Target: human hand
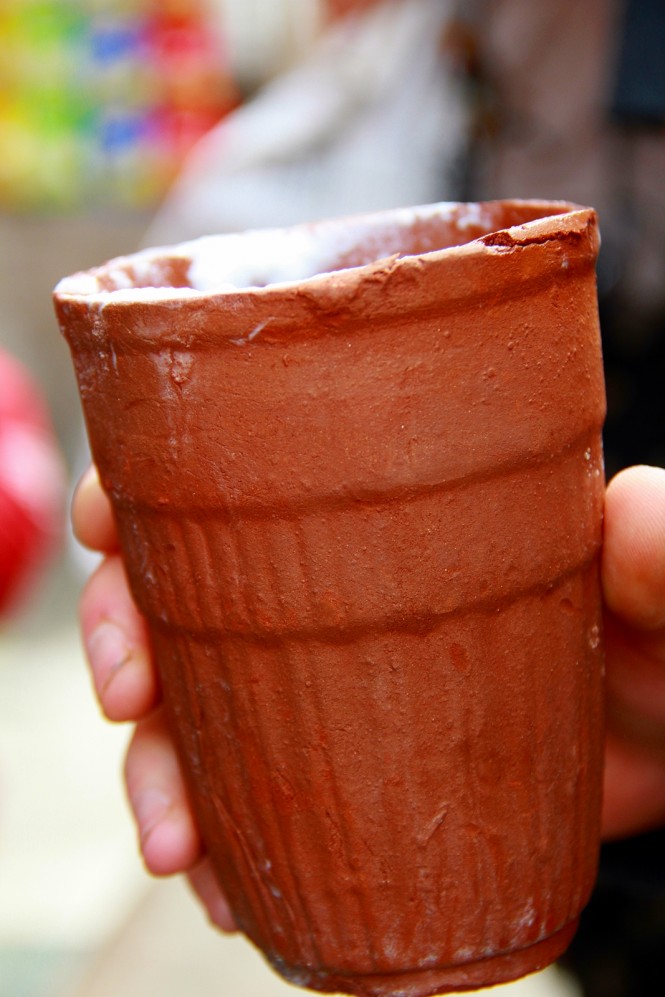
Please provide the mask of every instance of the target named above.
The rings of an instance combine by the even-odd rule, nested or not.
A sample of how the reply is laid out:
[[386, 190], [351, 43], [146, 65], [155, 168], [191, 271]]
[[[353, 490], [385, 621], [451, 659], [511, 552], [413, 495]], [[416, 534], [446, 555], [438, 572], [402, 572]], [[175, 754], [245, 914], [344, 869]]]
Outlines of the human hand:
[[665, 469], [644, 466], [625, 469], [611, 480], [606, 493], [602, 564], [607, 672], [607, 719], [603, 819], [604, 838], [619, 838], [665, 825]]
[[141, 850], [148, 870], [158, 876], [185, 872], [214, 925], [225, 931], [235, 930], [235, 924], [227, 902], [217, 883], [190, 807], [174, 746], [168, 734], [161, 706], [159, 684], [150, 651], [146, 624], [132, 601], [118, 549], [118, 543], [110, 504], [100, 485], [95, 469], [91, 468], [80, 481], [74, 497], [72, 517], [75, 534], [82, 544], [103, 554], [103, 560], [84, 588], [79, 609], [82, 636], [96, 693], [103, 711], [110, 720], [136, 722], [125, 763], [125, 779], [129, 800], [137, 824]]
[[[609, 484], [606, 497], [604, 546], [601, 567], [605, 611], [608, 705], [608, 725], [602, 830], [605, 838], [622, 837], [665, 824], [665, 469], [636, 466], [620, 473]], [[233, 918], [206, 859], [159, 703], [159, 690], [144, 623], [131, 599], [120, 560], [110, 506], [93, 469], [81, 481], [72, 507], [75, 532], [82, 543], [106, 555], [84, 590], [80, 610], [82, 631], [97, 693], [104, 713], [112, 720], [138, 721], [126, 761], [126, 781], [146, 865], [156, 875], [186, 871], [214, 923], [226, 930], [233, 929]]]

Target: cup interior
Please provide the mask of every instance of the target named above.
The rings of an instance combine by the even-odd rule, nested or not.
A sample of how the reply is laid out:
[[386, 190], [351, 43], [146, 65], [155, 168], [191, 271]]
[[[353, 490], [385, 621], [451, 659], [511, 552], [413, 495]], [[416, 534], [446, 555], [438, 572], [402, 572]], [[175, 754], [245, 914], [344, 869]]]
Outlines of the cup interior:
[[257, 230], [204, 237], [172, 247], [148, 250], [114, 260], [103, 266], [62, 282], [58, 290], [77, 294], [126, 293], [156, 289], [189, 293], [221, 293], [303, 281], [322, 275], [373, 264], [386, 258], [418, 256], [463, 245], [497, 231], [569, 211], [572, 206], [557, 202], [499, 201], [484, 203], [446, 203], [328, 221], [282, 229]]

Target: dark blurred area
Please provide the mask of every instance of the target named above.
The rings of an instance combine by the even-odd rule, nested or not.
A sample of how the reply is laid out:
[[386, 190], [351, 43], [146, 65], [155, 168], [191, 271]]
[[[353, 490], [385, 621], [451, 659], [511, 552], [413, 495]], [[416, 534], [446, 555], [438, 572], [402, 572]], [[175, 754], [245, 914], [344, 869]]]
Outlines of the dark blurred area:
[[595, 0], [582, 4], [562, 0], [548, 5], [514, 1], [465, 4], [466, 17], [462, 20], [475, 112], [465, 193], [477, 198], [547, 196], [593, 205], [599, 213], [602, 241], [598, 277], [608, 397], [608, 415], [605, 437], [608, 476], [631, 463], [665, 463], [663, 372], [665, 341], [665, 183], [665, 6], [656, 0]]

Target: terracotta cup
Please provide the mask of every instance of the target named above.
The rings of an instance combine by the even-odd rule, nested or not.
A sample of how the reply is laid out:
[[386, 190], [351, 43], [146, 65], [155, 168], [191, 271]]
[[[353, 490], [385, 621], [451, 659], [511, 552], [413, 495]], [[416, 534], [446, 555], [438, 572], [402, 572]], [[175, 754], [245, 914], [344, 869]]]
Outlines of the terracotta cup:
[[240, 926], [289, 981], [323, 991], [415, 997], [500, 982], [545, 966], [565, 949], [593, 885], [597, 861], [602, 750], [601, 644], [598, 569], [604, 484], [600, 438], [604, 401], [594, 269], [598, 240], [594, 211], [559, 203], [519, 202], [423, 207], [276, 231], [216, 237], [123, 258], [60, 282], [55, 297], [59, 322], [72, 350], [93, 454], [113, 504], [133, 593], [148, 621], [168, 713], [206, 845]]

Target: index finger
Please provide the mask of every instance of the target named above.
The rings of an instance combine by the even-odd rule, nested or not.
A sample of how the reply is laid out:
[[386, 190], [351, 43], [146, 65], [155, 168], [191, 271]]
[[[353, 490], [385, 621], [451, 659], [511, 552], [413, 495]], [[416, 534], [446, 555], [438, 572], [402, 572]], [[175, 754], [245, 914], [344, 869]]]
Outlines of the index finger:
[[79, 542], [90, 549], [106, 553], [115, 552], [118, 548], [118, 538], [110, 502], [101, 485], [95, 465], [91, 465], [81, 478], [74, 493], [71, 516], [74, 533]]

